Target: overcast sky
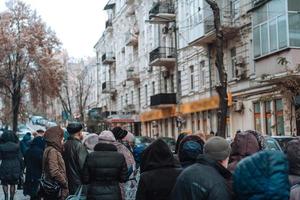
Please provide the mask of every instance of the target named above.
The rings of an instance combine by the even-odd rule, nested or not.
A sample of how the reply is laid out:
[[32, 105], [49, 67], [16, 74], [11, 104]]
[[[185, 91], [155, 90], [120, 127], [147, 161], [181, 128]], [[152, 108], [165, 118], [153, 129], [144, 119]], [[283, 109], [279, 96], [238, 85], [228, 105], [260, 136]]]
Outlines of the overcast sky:
[[[63, 48], [67, 49], [70, 57], [81, 58], [88, 56], [95, 56], [93, 47], [101, 35], [105, 27], [106, 13], [103, 9], [108, 0], [23, 0], [25, 3], [30, 4], [32, 9], [36, 9], [38, 13], [46, 23], [49, 26], [54, 30], [63, 44]], [[6, 0], [0, 0], [0, 11], [4, 11]]]

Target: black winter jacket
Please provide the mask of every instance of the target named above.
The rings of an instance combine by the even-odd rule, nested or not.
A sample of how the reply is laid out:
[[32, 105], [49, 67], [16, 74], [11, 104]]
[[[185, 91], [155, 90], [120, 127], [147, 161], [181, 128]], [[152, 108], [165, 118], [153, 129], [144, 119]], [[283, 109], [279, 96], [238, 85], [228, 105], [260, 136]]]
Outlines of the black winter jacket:
[[87, 156], [86, 162], [84, 167], [83, 178], [84, 183], [88, 184], [87, 195], [87, 200], [121, 200], [122, 198], [119, 183], [122, 183], [126, 181], [127, 173], [127, 167], [125, 159], [123, 155], [117, 152], [117, 148], [112, 144], [99, 143], [95, 147], [95, 151], [91, 153]]
[[142, 155], [141, 162], [141, 174], [136, 196], [136, 200], [166, 200], [170, 199], [170, 195], [173, 187], [176, 182], [177, 176], [181, 173], [181, 169], [178, 162], [174, 159], [173, 155], [168, 146], [163, 140], [159, 139], [154, 142], [146, 149]]
[[66, 167], [69, 188], [69, 192], [72, 196], [76, 191], [79, 186], [83, 184], [81, 180], [82, 176], [82, 172], [85, 161], [88, 154], [87, 150], [84, 146], [79, 140], [72, 137], [69, 137], [69, 138], [64, 145], [64, 149], [63, 156]]
[[230, 190], [227, 181], [231, 179], [231, 174], [228, 170], [218, 163], [214, 161], [203, 155], [198, 156], [197, 163], [192, 165], [184, 170], [178, 178], [176, 184], [173, 189], [172, 194], [172, 200], [228, 200], [232, 199]]

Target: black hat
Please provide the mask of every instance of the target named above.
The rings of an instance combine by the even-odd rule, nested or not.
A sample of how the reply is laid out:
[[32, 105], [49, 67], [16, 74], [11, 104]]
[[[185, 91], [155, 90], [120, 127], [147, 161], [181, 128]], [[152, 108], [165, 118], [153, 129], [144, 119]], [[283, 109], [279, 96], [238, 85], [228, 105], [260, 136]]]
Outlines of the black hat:
[[74, 134], [79, 132], [83, 129], [83, 125], [81, 123], [77, 122], [72, 122], [68, 124], [67, 129], [68, 133], [70, 134]]
[[114, 135], [116, 139], [117, 140], [121, 140], [126, 136], [128, 132], [120, 127], [116, 127], [111, 130]]

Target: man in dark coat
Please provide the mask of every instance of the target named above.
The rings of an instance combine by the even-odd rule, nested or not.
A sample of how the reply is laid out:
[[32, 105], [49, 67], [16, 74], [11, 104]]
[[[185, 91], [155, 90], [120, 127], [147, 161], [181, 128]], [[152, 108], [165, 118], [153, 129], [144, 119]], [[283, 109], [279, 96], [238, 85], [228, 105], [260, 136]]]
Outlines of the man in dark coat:
[[300, 198], [300, 139], [297, 139], [290, 141], [287, 146], [287, 150], [286, 151], [289, 163], [289, 180], [291, 187], [290, 200], [299, 200]]
[[172, 153], [168, 146], [162, 139], [158, 139], [145, 149], [142, 155], [140, 168], [141, 174], [136, 195], [136, 200], [169, 200], [171, 192], [176, 180], [182, 169], [178, 166], [177, 162], [174, 158]]
[[70, 136], [64, 145], [64, 149], [63, 156], [65, 162], [69, 187], [69, 191], [70, 195], [71, 195], [75, 194], [78, 188], [78, 187], [82, 185], [81, 176], [82, 178], [82, 172], [85, 161], [88, 154], [88, 152], [84, 145], [80, 142], [83, 138], [82, 130], [83, 128], [82, 124], [77, 122], [73, 122], [75, 123], [69, 123], [67, 127], [67, 130], [70, 135]]
[[175, 200], [229, 200], [232, 198], [230, 188], [227, 181], [231, 180], [231, 174], [226, 168], [227, 166], [231, 148], [230, 147], [226, 140], [220, 137], [211, 137], [204, 146], [203, 155], [199, 155], [196, 163], [185, 169], [177, 179], [176, 185], [174, 187], [172, 193], [172, 199]]
[[25, 159], [26, 173], [24, 187], [24, 188], [23, 192], [25, 196], [28, 195], [30, 196], [32, 200], [35, 199], [39, 199], [38, 195], [38, 191], [39, 181], [41, 177], [42, 173], [42, 166], [43, 154], [45, 147], [45, 141], [43, 137], [37, 136], [39, 137], [34, 138], [29, 148], [25, 154], [24, 161]]
[[94, 152], [90, 153], [87, 157], [85, 165], [84, 164], [83, 181], [84, 183], [88, 184], [87, 195], [87, 199], [92, 200], [121, 200], [122, 198], [121, 191], [119, 183], [124, 183], [127, 178], [127, 167], [126, 163], [125, 158], [122, 154], [117, 152], [117, 149], [115, 145], [106, 143], [98, 143], [94, 148]]

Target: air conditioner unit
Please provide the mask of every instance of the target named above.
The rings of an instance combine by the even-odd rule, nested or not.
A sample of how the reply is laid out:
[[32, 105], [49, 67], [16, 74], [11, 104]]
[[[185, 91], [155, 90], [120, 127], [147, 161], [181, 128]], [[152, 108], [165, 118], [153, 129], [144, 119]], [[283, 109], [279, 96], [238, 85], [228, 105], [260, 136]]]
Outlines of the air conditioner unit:
[[243, 111], [244, 107], [243, 102], [239, 100], [235, 102], [233, 102], [233, 108], [235, 112], [239, 112]]
[[162, 33], [164, 34], [168, 34], [169, 33], [169, 29], [168, 26], [166, 26], [162, 28]]

